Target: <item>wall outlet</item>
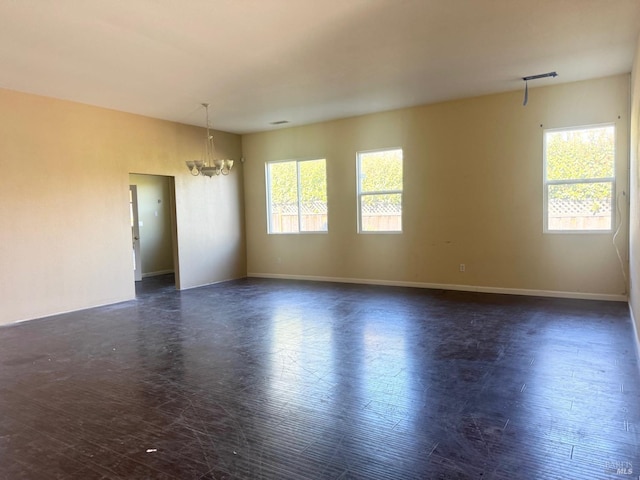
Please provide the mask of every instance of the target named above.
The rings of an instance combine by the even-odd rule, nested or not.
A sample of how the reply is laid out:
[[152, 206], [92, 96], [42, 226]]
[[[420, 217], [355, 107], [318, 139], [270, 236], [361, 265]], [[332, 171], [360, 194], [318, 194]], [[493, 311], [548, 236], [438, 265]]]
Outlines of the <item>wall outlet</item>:
[[459, 266], [459, 271], [461, 272], [465, 272], [465, 264], [461, 263]]

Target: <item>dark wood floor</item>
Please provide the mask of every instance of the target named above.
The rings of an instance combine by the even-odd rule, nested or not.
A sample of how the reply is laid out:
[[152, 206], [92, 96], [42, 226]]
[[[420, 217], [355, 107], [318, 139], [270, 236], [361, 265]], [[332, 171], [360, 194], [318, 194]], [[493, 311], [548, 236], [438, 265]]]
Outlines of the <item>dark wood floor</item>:
[[640, 474], [640, 376], [626, 304], [393, 288], [249, 279], [182, 292], [174, 291], [171, 276], [143, 281], [137, 300], [0, 328], [0, 476], [4, 479], [171, 479], [529, 479], [638, 479]]

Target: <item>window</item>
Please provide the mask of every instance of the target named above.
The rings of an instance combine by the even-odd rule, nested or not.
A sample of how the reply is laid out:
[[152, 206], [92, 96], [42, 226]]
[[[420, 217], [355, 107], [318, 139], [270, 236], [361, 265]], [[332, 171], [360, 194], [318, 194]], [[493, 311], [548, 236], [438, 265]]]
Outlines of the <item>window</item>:
[[268, 232], [272, 234], [284, 233], [327, 232], [327, 200], [326, 177], [326, 159], [316, 159], [318, 160], [267, 162], [266, 170], [267, 186]]
[[403, 149], [393, 149], [362, 152], [357, 153], [358, 231], [362, 233], [375, 232], [402, 232], [402, 226]]
[[592, 232], [612, 230], [612, 208], [614, 195], [615, 137], [615, 129], [613, 125], [596, 126], [568, 129], [548, 130], [544, 132], [544, 153], [545, 157], [544, 188], [545, 203], [544, 208], [545, 232]]

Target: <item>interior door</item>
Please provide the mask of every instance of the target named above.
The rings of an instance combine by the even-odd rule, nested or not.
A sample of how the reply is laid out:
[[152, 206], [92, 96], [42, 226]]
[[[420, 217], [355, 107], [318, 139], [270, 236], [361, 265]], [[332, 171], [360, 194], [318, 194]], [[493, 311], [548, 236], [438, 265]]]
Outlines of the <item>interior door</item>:
[[135, 281], [142, 281], [142, 273], [140, 249], [140, 236], [138, 212], [137, 191], [136, 185], [130, 185], [130, 207], [131, 227], [132, 241], [133, 263], [134, 275]]

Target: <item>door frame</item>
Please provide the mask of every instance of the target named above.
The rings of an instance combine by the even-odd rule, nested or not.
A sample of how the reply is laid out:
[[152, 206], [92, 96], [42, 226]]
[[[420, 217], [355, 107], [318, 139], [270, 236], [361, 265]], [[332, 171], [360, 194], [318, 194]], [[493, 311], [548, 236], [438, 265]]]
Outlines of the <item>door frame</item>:
[[142, 266], [140, 244], [140, 235], [138, 210], [137, 189], [137, 185], [129, 184], [130, 200], [131, 229], [134, 266], [134, 281], [137, 282], [142, 280]]
[[[169, 209], [171, 225], [170, 227], [171, 235], [171, 243], [173, 258], [173, 264], [175, 280], [175, 286], [177, 290], [181, 290], [180, 275], [178, 248], [177, 217], [175, 183], [175, 176], [166, 175], [151, 173], [147, 173], [129, 172], [128, 178], [129, 185], [131, 186], [131, 175], [141, 175], [168, 178], [169, 196]], [[140, 267], [140, 274], [142, 277], [142, 270]], [[137, 205], [137, 197], [136, 199], [136, 207]]]

